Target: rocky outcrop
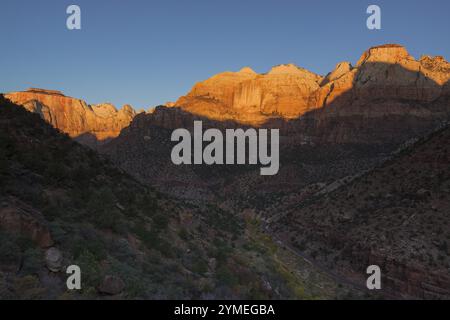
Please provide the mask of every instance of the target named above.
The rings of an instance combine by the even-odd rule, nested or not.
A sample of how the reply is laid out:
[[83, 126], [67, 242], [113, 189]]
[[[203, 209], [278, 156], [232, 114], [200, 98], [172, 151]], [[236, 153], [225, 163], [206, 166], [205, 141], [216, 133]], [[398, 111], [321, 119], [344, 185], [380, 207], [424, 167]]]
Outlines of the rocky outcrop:
[[50, 233], [48, 225], [41, 212], [35, 209], [21, 201], [10, 196], [8, 199], [3, 200], [0, 206], [0, 227], [18, 234], [31, 240], [39, 246], [43, 248], [49, 247], [54, 244]]
[[12, 92], [4, 96], [17, 104], [21, 105], [31, 112], [38, 113], [44, 119], [55, 127], [81, 142], [94, 146], [117, 136], [124, 127], [127, 127], [136, 114], [129, 104], [118, 110], [112, 104], [89, 105], [83, 100], [67, 97], [58, 91], [38, 89], [33, 88], [23, 92]]

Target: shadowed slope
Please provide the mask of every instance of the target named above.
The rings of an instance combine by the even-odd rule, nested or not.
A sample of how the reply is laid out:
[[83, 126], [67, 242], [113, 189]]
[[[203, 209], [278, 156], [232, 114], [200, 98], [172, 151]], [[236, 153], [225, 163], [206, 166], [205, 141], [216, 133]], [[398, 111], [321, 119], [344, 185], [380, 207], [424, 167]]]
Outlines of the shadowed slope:
[[[0, 96], [0, 257], [0, 299], [84, 299], [88, 298], [143, 299], [180, 299], [297, 298], [334, 297], [346, 294], [347, 290], [339, 289], [335, 282], [306, 265], [306, 274], [294, 275], [288, 270], [295, 270], [301, 261], [293, 261], [289, 255], [286, 263], [280, 256], [286, 256], [270, 239], [262, 236], [256, 228], [250, 229], [251, 224], [205, 201], [199, 205], [167, 197], [141, 184], [86, 147], [79, 144], [52, 127], [37, 115], [30, 113]], [[80, 266], [82, 274], [82, 291], [69, 291], [66, 287], [66, 267], [73, 264]], [[315, 283], [322, 283], [322, 288], [315, 287]]]
[[389, 161], [335, 191], [322, 194], [318, 193], [313, 200], [298, 204], [297, 209], [290, 209], [281, 220], [272, 224], [273, 232], [304, 254], [311, 257], [346, 276], [364, 281], [365, 269], [371, 264], [380, 265], [382, 272], [383, 286], [386, 290], [405, 297], [449, 299], [450, 295], [450, 272], [449, 268], [450, 246], [449, 232], [450, 228], [450, 130], [447, 126], [406, 149]]

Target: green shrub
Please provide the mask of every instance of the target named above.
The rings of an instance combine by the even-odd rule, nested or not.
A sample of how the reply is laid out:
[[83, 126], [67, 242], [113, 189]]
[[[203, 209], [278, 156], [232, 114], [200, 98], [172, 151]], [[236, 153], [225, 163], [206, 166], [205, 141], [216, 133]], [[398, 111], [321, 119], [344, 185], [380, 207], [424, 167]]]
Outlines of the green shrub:
[[102, 278], [102, 275], [98, 258], [88, 250], [83, 250], [75, 260], [75, 264], [79, 266], [81, 270], [82, 282], [82, 290], [89, 290], [89, 288], [94, 288], [99, 285]]

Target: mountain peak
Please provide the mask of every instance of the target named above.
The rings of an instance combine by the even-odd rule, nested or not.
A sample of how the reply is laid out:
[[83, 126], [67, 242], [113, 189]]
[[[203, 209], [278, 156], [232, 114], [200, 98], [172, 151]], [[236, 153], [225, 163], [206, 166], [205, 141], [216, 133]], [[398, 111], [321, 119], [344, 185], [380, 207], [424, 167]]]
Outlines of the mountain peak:
[[402, 60], [414, 60], [409, 54], [407, 50], [404, 46], [397, 44], [385, 44], [381, 45], [372, 47], [363, 53], [357, 64], [359, 66], [367, 62], [397, 63]]
[[334, 81], [351, 71], [353, 67], [351, 63], [347, 61], [343, 61], [345, 62], [341, 62], [336, 65], [334, 70], [327, 75], [323, 80], [321, 84], [322, 85], [326, 84], [332, 81]]
[[374, 46], [369, 49], [369, 50], [376, 49], [382, 49], [391, 48], [389, 49], [398, 48], [402, 48], [406, 50], [404, 46], [399, 44], [384, 44], [382, 45]]
[[292, 64], [283, 64], [272, 67], [272, 68], [268, 73], [268, 75], [272, 75], [285, 74], [295, 75], [307, 78], [309, 78], [314, 81], [319, 81], [323, 78], [322, 77], [308, 70], [291, 63]]
[[56, 90], [52, 90], [37, 88], [30, 88], [26, 90], [26, 92], [35, 93], [51, 95], [65, 96], [64, 95], [61, 91]]
[[272, 67], [268, 74], [301, 74], [305, 72], [310, 72], [306, 70], [301, 68], [294, 64], [282, 64], [280, 65], [279, 65]]
[[445, 74], [446, 74], [450, 73], [450, 63], [446, 61], [446, 59], [442, 56], [435, 56], [423, 55], [419, 60], [422, 66], [429, 70], [436, 72], [441, 72]]
[[243, 67], [239, 72], [239, 73], [243, 73], [256, 74], [256, 72], [251, 68], [247, 66], [245, 67]]
[[103, 104], [91, 105], [92, 109], [97, 116], [104, 117], [110, 117], [117, 113], [117, 109], [116, 108], [113, 104], [109, 103], [101, 103]]

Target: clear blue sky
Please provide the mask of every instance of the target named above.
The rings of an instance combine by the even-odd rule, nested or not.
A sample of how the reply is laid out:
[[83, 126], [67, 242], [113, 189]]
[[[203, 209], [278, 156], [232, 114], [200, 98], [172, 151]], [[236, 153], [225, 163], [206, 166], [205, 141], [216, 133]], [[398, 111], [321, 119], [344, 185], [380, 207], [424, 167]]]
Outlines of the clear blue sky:
[[[88, 103], [111, 102], [119, 106], [129, 102], [136, 108], [148, 107], [174, 100], [188, 92], [195, 83], [223, 71], [236, 71], [248, 65], [258, 72], [267, 72], [271, 66], [283, 63], [294, 63], [320, 74], [325, 74], [333, 68], [337, 62], [345, 60], [355, 62], [366, 48], [385, 43], [401, 43], [417, 58], [422, 54], [450, 56], [450, 18], [450, 0], [409, 1], [345, 0], [340, 1], [262, 0], [81, 0], [1, 0], [0, 36], [2, 41], [0, 53], [0, 92], [23, 90], [29, 87], [38, 87], [61, 90], [68, 95], [85, 99]], [[382, 10], [382, 31], [371, 31], [366, 28], [366, 10], [369, 4], [379, 4]], [[71, 4], [80, 5], [82, 12], [82, 31], [69, 31], [66, 27], [66, 7]]]

